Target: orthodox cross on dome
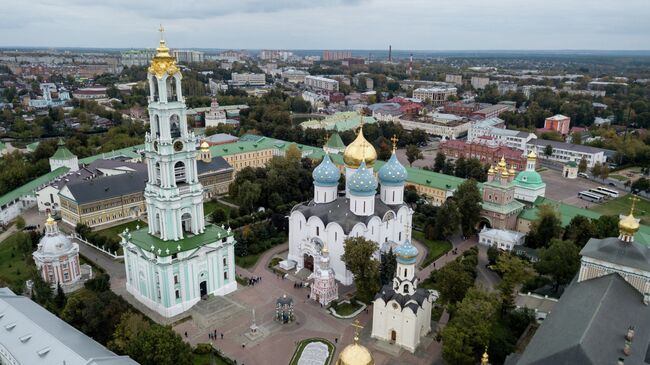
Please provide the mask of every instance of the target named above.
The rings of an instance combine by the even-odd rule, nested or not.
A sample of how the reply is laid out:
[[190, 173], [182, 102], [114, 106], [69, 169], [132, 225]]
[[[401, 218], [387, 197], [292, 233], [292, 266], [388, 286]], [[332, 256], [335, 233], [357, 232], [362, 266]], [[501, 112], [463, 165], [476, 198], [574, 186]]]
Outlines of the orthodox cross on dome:
[[396, 135], [394, 134], [392, 138], [390, 139], [392, 143], [393, 151], [394, 152], [396, 151], [397, 147], [398, 139]]
[[355, 328], [354, 331], [354, 339], [355, 343], [357, 343], [359, 339], [359, 334], [361, 330], [362, 329], [364, 328], [360, 323], [358, 319], [351, 324], [351, 326]]
[[163, 41], [164, 41], [164, 32], [165, 30], [161, 23], [160, 26], [158, 30], [160, 33], [160, 40]]
[[629, 198], [632, 202], [630, 210], [630, 215], [633, 215], [635, 209], [636, 201], [637, 203], [640, 199], [636, 196], [635, 195]]

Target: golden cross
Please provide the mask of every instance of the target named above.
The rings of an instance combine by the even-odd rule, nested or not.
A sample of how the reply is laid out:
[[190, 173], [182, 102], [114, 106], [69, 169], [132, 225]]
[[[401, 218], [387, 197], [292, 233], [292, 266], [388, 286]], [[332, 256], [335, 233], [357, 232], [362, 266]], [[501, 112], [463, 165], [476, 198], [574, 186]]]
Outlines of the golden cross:
[[392, 141], [393, 147], [393, 152], [396, 151], [397, 147], [398, 139], [395, 134], [394, 134], [392, 138], [390, 140]]
[[360, 330], [364, 328], [360, 323], [358, 319], [351, 324], [355, 329], [354, 331], [355, 333], [355, 337], [354, 335], [355, 342], [358, 341], [359, 338], [358, 337]]
[[635, 207], [636, 202], [640, 200], [637, 196], [634, 196], [630, 197], [630, 199], [632, 202], [632, 203], [630, 211], [630, 215], [633, 215]]
[[160, 26], [159, 30], [160, 34], [160, 40], [163, 41], [164, 39], [164, 32], [165, 30], [161, 23]]

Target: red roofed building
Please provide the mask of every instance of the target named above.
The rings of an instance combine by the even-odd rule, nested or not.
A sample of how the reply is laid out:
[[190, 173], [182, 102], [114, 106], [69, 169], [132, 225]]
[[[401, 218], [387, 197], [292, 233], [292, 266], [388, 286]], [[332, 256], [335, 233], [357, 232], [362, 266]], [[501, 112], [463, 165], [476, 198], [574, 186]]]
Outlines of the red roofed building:
[[569, 133], [570, 123], [570, 118], [560, 114], [545, 119], [544, 130], [551, 130], [556, 131], [563, 135], [567, 135]]
[[400, 108], [400, 112], [405, 113], [403, 114], [418, 115], [422, 108], [422, 105], [417, 103], [409, 102], [410, 103], [401, 104]]
[[460, 116], [469, 117], [476, 111], [480, 109], [480, 103], [473, 103], [451, 102], [446, 102], [443, 109], [444, 113], [453, 114]]
[[525, 169], [527, 160], [522, 151], [498, 144], [492, 137], [486, 136], [482, 136], [470, 143], [460, 140], [449, 140], [441, 142], [439, 148], [446, 156], [457, 159], [462, 156], [466, 158], [477, 158], [484, 164], [491, 164], [496, 165], [503, 156], [509, 166], [514, 166], [515, 170], [519, 171]]

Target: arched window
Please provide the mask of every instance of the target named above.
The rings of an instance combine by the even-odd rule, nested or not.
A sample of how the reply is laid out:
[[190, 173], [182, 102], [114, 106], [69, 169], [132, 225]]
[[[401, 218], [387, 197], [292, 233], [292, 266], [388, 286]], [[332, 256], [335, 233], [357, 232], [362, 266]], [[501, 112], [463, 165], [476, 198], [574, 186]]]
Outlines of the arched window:
[[186, 232], [191, 233], [192, 231], [192, 223], [191, 214], [186, 212], [181, 216], [182, 228], [184, 233]]
[[154, 115], [154, 132], [156, 137], [159, 137], [161, 129], [160, 128], [160, 120], [158, 115]]
[[174, 168], [174, 173], [176, 185], [177, 184], [186, 182], [186, 175], [185, 164], [181, 161], [179, 161], [175, 163]]
[[404, 272], [404, 273], [405, 278], [408, 274], [408, 271], [405, 267]]
[[408, 284], [405, 284], [404, 287], [404, 292], [408, 292], [407, 293], [410, 291], [410, 288]]
[[152, 85], [152, 98], [154, 102], [160, 101], [159, 100], [159, 90], [158, 81], [155, 76], [152, 76], [151, 81], [150, 81]]
[[181, 133], [180, 124], [180, 119], [178, 115], [175, 114], [170, 117], [170, 133], [172, 138], [176, 138], [180, 137]]
[[159, 186], [162, 184], [161, 179], [161, 167], [159, 162], [156, 162], [154, 167], [155, 171], [154, 170], [155, 175], [155, 179], [154, 184]]
[[177, 84], [174, 77], [167, 77], [166, 81], [167, 95], [167, 101], [171, 102], [176, 101], [178, 100], [177, 95]]

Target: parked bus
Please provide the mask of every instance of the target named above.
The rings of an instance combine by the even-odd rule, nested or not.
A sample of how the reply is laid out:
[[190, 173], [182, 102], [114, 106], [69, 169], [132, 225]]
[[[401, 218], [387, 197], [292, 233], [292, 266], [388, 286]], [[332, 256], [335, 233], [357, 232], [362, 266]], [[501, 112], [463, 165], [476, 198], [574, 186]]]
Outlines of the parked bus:
[[603, 201], [603, 199], [602, 195], [597, 195], [588, 191], [582, 191], [578, 193], [578, 197], [584, 200], [595, 202], [599, 203]]
[[599, 187], [595, 189], [602, 194], [608, 195], [609, 196], [613, 198], [618, 198], [619, 196], [619, 192], [616, 191], [608, 188], [603, 187]]
[[594, 194], [600, 196], [605, 199], [609, 199], [610, 197], [609, 195], [605, 193], [600, 191], [600, 190], [593, 188], [588, 190], [589, 192]]

